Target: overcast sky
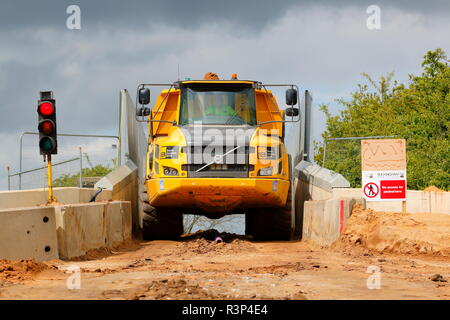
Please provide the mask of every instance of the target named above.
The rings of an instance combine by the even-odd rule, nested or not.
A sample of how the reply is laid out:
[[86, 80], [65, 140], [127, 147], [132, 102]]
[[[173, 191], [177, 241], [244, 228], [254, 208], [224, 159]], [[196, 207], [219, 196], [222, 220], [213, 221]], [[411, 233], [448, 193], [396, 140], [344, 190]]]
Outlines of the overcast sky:
[[[426, 51], [440, 47], [450, 53], [450, 3], [446, 1], [232, 1], [123, 1], [1, 0], [0, 5], [0, 118], [0, 189], [6, 189], [6, 165], [16, 172], [19, 167], [19, 135], [25, 131], [36, 131], [36, 101], [40, 90], [53, 90], [57, 100], [58, 129], [60, 133], [117, 134], [119, 89], [126, 88], [133, 93], [139, 82], [171, 82], [177, 80], [177, 69], [180, 64], [181, 77], [201, 78], [205, 72], [212, 71], [225, 78], [236, 72], [241, 78], [270, 82], [283, 82], [294, 83], [313, 92], [315, 109], [322, 103], [330, 104], [333, 112], [339, 111], [333, 99], [348, 96], [362, 79], [361, 73], [366, 72], [377, 77], [393, 70], [400, 81], [407, 81], [409, 73], [419, 73], [421, 60]], [[55, 157], [57, 162], [77, 154], [77, 146], [81, 144], [93, 158], [108, 161], [114, 153], [111, 149], [111, 141], [100, 140], [84, 141], [66, 139], [61, 147], [66, 151]], [[25, 137], [24, 169], [30, 169], [42, 163], [33, 138]], [[68, 30], [66, 8], [74, 3], [81, 8], [81, 30]], [[381, 8], [381, 30], [369, 30], [365, 24], [369, 15], [365, 10], [374, 3]], [[316, 110], [314, 114], [314, 139], [320, 139], [324, 117]]]

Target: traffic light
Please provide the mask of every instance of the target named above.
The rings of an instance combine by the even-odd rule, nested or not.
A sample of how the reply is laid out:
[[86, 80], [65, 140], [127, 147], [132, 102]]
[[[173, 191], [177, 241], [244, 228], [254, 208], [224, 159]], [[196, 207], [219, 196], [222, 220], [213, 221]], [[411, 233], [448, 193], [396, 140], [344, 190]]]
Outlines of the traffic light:
[[41, 155], [48, 155], [57, 154], [57, 135], [56, 116], [56, 112], [55, 101], [53, 98], [53, 91], [41, 91], [40, 94], [40, 100], [38, 100], [38, 106], [37, 110], [38, 114], [39, 146]]

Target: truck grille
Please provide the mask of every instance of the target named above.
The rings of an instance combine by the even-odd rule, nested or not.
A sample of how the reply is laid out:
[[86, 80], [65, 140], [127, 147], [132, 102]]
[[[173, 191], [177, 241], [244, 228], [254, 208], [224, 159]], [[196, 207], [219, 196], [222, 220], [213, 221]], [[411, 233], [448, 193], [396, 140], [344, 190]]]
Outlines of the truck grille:
[[[186, 148], [182, 151], [187, 151], [188, 164], [183, 165], [182, 169], [188, 172], [188, 177], [248, 177], [248, 172], [251, 171], [253, 166], [248, 164], [249, 147], [241, 147], [229, 153], [229, 154], [222, 158], [220, 163], [214, 163], [207, 166], [198, 172], [197, 171], [208, 163], [212, 162], [214, 155], [223, 155], [236, 147], [229, 146], [218, 147], [204, 146], [191, 146]], [[205, 153], [209, 154], [211, 159], [205, 159]], [[210, 160], [208, 162], [204, 160]]]

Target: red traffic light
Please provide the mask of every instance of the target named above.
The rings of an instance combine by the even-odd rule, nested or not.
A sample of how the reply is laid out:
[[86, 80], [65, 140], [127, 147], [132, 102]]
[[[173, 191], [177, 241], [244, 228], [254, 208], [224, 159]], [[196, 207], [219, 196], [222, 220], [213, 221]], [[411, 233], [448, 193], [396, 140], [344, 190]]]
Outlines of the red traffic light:
[[49, 135], [54, 131], [55, 127], [55, 125], [53, 121], [49, 120], [44, 120], [39, 123], [38, 130], [43, 133], [47, 135]]
[[45, 156], [49, 156], [53, 154], [57, 154], [57, 133], [56, 110], [56, 102], [53, 98], [53, 91], [40, 91], [40, 100], [38, 100], [38, 104], [37, 108], [38, 118], [39, 142], [40, 154]]
[[42, 115], [43, 116], [51, 116], [54, 112], [55, 110], [53, 104], [50, 102], [42, 102], [38, 107], [38, 113]]

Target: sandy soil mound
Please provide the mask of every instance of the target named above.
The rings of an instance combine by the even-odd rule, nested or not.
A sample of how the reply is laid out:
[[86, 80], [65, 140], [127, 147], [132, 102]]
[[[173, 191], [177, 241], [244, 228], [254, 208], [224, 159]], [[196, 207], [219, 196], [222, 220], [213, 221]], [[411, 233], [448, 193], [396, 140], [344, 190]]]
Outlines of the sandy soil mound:
[[[245, 236], [227, 233], [220, 233], [214, 229], [210, 229], [212, 230], [200, 231], [191, 234], [183, 235], [181, 243], [177, 247], [178, 254], [193, 254], [232, 253], [246, 251], [256, 251], [256, 248], [251, 243], [247, 241]], [[216, 241], [218, 237], [221, 240]]]
[[0, 260], [0, 281], [14, 282], [18, 282], [32, 279], [38, 274], [42, 272], [53, 268], [41, 262], [37, 262], [33, 260], [22, 260], [18, 261], [4, 260]]
[[232, 233], [223, 232], [221, 233], [219, 232], [215, 229], [210, 229], [208, 230], [201, 230], [194, 233], [191, 233], [182, 235], [181, 240], [183, 241], [187, 241], [200, 239], [204, 239], [208, 241], [215, 241], [219, 236], [223, 241], [224, 242], [228, 243], [232, 242], [237, 239], [244, 240], [248, 238], [244, 235], [240, 235]]
[[359, 245], [378, 252], [387, 252], [409, 254], [429, 254], [445, 256], [450, 256], [450, 215], [440, 214], [410, 214], [396, 213], [376, 212], [370, 209], [362, 209], [361, 206], [355, 206], [351, 216], [348, 220], [347, 224], [341, 237], [334, 246], [338, 246]]
[[135, 250], [140, 247], [139, 241], [133, 240], [126, 240], [126, 241], [112, 248], [102, 247], [103, 248], [93, 249], [89, 250], [87, 253], [81, 256], [70, 259], [68, 260], [72, 261], [86, 261], [95, 260], [111, 256], [120, 253], [127, 252]]
[[435, 186], [430, 186], [426, 188], [422, 191], [431, 192], [445, 192], [445, 191], [440, 189]]

